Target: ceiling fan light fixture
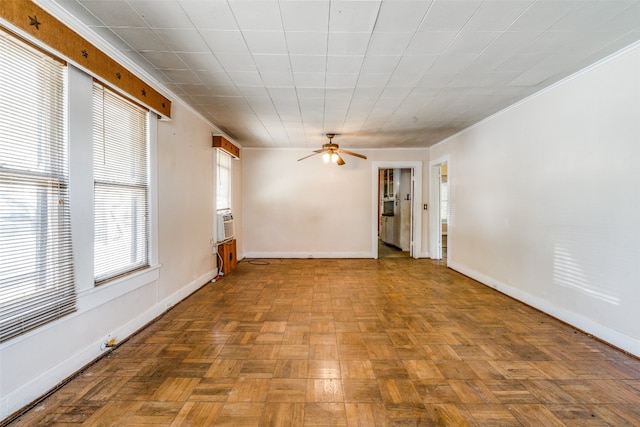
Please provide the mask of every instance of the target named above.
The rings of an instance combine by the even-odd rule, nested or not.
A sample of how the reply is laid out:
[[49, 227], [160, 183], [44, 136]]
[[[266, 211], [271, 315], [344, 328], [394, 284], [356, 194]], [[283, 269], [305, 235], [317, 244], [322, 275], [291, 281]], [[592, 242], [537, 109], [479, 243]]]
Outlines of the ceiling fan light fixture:
[[323, 162], [327, 163], [331, 162], [341, 166], [345, 164], [345, 162], [341, 155], [342, 154], [346, 154], [352, 156], [358, 157], [366, 160], [368, 158], [364, 155], [340, 148], [339, 145], [332, 142], [333, 137], [336, 135], [332, 133], [327, 133], [326, 135], [329, 140], [329, 142], [322, 145], [322, 149], [315, 150], [310, 154], [297, 160], [300, 161], [321, 153], [322, 153]]

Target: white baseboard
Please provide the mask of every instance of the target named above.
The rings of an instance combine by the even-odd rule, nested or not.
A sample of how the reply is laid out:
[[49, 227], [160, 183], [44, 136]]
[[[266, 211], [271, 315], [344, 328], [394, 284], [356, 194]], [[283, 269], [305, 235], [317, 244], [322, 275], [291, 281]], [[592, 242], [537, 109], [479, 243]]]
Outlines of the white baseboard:
[[637, 357], [640, 357], [640, 340], [631, 337], [593, 321], [587, 317], [578, 313], [572, 312], [557, 306], [544, 299], [532, 295], [519, 289], [468, 268], [463, 265], [454, 262], [450, 262], [447, 266], [483, 284], [499, 291], [515, 299], [533, 307], [578, 329]]
[[260, 258], [282, 258], [305, 259], [318, 259], [347, 258], [373, 258], [373, 254], [370, 252], [248, 252], [243, 254], [245, 258], [253, 259]]
[[[52, 367], [34, 379], [23, 384], [19, 388], [12, 390], [8, 395], [0, 397], [0, 421], [35, 401], [61, 383], [81, 370], [89, 364], [106, 353], [100, 350], [100, 346], [111, 337], [118, 337], [118, 341], [124, 340], [149, 323], [207, 283], [218, 273], [215, 269], [202, 275], [166, 298], [158, 302], [123, 325], [99, 340], [88, 344], [82, 349], [74, 353], [62, 362]], [[64, 326], [64, 319], [59, 325]]]

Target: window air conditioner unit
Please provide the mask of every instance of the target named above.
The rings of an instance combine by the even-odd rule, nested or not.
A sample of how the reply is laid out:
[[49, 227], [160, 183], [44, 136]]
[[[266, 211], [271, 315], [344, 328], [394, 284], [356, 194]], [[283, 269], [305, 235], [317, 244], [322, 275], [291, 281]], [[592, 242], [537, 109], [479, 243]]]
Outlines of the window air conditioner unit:
[[217, 213], [217, 241], [221, 242], [235, 238], [234, 237], [234, 222], [232, 214], [230, 211], [223, 211]]

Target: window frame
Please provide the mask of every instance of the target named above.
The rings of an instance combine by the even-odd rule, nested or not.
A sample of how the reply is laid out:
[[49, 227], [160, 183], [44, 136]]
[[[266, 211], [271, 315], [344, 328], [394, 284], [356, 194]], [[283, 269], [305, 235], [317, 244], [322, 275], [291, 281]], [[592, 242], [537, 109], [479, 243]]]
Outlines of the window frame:
[[[0, 83], [5, 85], [6, 102], [3, 120], [5, 144], [1, 151], [5, 154], [4, 163], [0, 152], [0, 196], [8, 202], [0, 206], [0, 235], [5, 234], [7, 241], [2, 244], [9, 262], [0, 262], [0, 343], [10, 340], [75, 312], [77, 299], [74, 265], [70, 199], [70, 179], [69, 172], [70, 156], [68, 132], [68, 70], [65, 62], [0, 28], [0, 41], [5, 48], [4, 69], [1, 73], [6, 74]], [[19, 203], [27, 211], [33, 210], [32, 219], [11, 226], [12, 219], [17, 220], [25, 216], [14, 210]], [[32, 70], [34, 77], [28, 81], [28, 70]], [[20, 119], [10, 112], [20, 110]], [[34, 243], [27, 240], [32, 230]], [[30, 260], [29, 252], [33, 253], [33, 265]], [[16, 105], [10, 109], [10, 101]]]
[[[94, 243], [94, 263], [93, 276], [95, 287], [147, 269], [151, 266], [153, 258], [151, 248], [152, 231], [150, 218], [151, 214], [151, 185], [150, 172], [151, 156], [150, 115], [147, 109], [98, 81], [94, 81], [92, 96], [94, 126], [92, 130], [92, 137], [94, 141], [93, 154], [94, 194], [94, 220], [93, 225]], [[104, 102], [105, 93], [111, 101], [121, 105], [114, 108], [127, 108], [126, 112], [139, 117], [129, 117], [129, 121], [138, 121], [144, 116], [143, 141], [139, 139], [134, 155], [141, 155], [139, 161], [141, 165], [135, 165], [137, 170], [136, 176], [128, 176], [117, 170], [118, 166], [109, 166], [106, 171], [98, 171], [96, 151], [100, 143], [105, 144], [104, 134], [106, 134], [104, 118], [105, 114], [104, 103], [100, 118], [96, 118], [96, 102]], [[128, 251], [114, 251], [113, 247], [109, 251], [108, 255], [128, 256], [132, 262], [123, 263], [104, 271], [98, 270], [99, 266], [104, 270], [105, 261], [99, 264], [99, 257], [105, 254], [99, 254], [97, 247], [99, 243], [98, 234], [103, 233], [109, 233], [113, 230], [108, 227], [98, 226], [99, 219], [98, 204], [107, 201], [108, 197], [97, 197], [99, 188], [104, 190], [119, 191], [132, 195], [137, 193], [142, 195], [142, 223], [132, 219], [130, 224], [125, 223], [128, 218], [121, 216], [119, 225], [130, 225], [131, 240], [126, 242], [131, 245], [135, 242], [135, 247]], [[101, 127], [102, 138], [96, 135], [96, 126]], [[98, 90], [101, 94], [100, 99], [96, 99]], [[129, 199], [135, 206], [134, 196]], [[141, 137], [141, 132], [135, 132], [137, 137]], [[126, 142], [119, 139], [115, 144]], [[116, 172], [116, 176], [110, 175], [110, 172]], [[144, 170], [144, 177], [139, 175]], [[134, 206], [131, 212], [135, 212]], [[101, 125], [96, 123], [102, 121]]]
[[[227, 210], [232, 210], [232, 163], [233, 157], [228, 153], [221, 149], [217, 148], [216, 150], [216, 211]], [[226, 184], [221, 196], [221, 190], [223, 186], [223, 171], [226, 171]], [[221, 206], [220, 202], [221, 197], [225, 198]]]

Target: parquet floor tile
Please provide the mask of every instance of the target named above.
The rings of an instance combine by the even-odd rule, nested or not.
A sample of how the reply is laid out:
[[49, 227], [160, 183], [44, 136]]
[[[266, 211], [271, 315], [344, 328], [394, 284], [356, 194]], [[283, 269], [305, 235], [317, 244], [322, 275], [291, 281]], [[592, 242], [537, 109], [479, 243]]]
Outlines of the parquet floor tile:
[[271, 260], [267, 263], [239, 262], [237, 269], [217, 282], [208, 284], [109, 353], [16, 420], [12, 426], [343, 426], [601, 426], [640, 425], [640, 361], [560, 322], [430, 260], [391, 258], [376, 260]]

